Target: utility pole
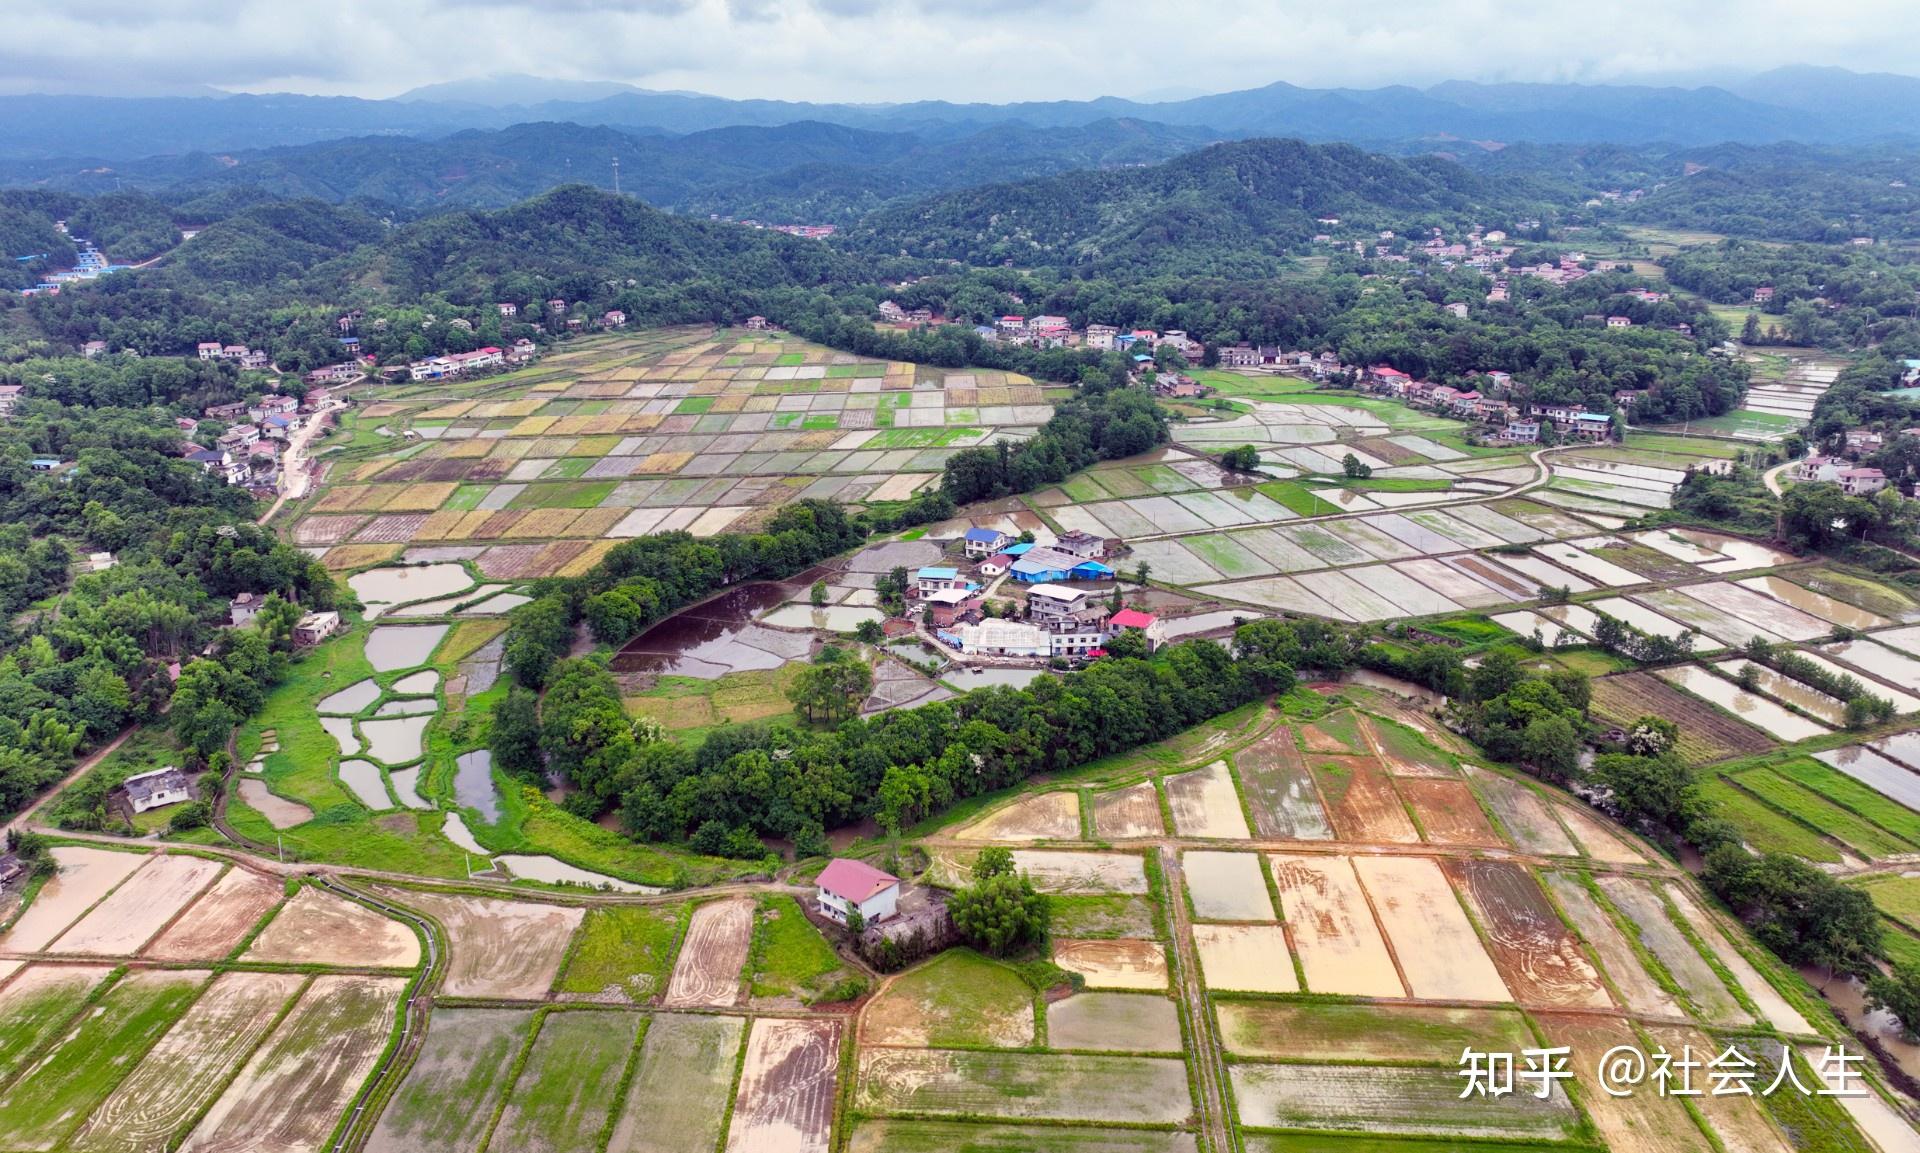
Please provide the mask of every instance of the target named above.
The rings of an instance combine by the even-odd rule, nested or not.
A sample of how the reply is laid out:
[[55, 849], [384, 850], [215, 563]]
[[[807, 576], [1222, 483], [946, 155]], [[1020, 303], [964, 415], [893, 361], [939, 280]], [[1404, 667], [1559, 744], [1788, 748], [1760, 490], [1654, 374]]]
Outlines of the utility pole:
[[620, 194], [620, 163], [617, 155], [612, 158], [613, 182], [613, 189], [617, 196]]

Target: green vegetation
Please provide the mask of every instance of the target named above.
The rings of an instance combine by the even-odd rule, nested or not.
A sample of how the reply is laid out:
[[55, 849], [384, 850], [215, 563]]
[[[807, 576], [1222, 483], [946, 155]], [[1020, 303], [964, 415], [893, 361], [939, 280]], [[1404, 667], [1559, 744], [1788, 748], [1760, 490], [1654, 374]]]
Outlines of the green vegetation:
[[864, 981], [845, 965], [816, 928], [810, 923], [792, 896], [774, 896], [761, 899], [747, 966], [752, 993], [756, 997], [797, 997], [810, 1004], [820, 1000], [848, 1000], [864, 991]]
[[1824, 863], [1837, 864], [1840, 860], [1839, 851], [1817, 833], [1755, 799], [1721, 778], [1715, 777], [1700, 781], [1700, 796], [1711, 805], [1715, 815], [1733, 824], [1742, 840], [1756, 851], [1788, 853]]
[[1782, 812], [1793, 816], [1846, 846], [1858, 855], [1869, 859], [1914, 851], [1914, 847], [1849, 811], [1767, 768], [1759, 768], [1740, 773], [1733, 779], [1736, 784]]
[[1293, 512], [1306, 517], [1332, 515], [1344, 511], [1341, 507], [1327, 500], [1296, 481], [1274, 481], [1256, 485], [1256, 491], [1274, 500]]
[[887, 987], [880, 1015], [889, 1022], [898, 1020], [925, 1034], [927, 1044], [937, 1047], [988, 1046], [1005, 1043], [1002, 1034], [1009, 1022], [1031, 1017], [1035, 991], [1016, 969], [964, 948], [945, 951], [922, 965], [898, 976]]
[[1920, 846], [1920, 815], [1898, 804], [1856, 780], [1810, 757], [1796, 757], [1773, 767], [1773, 771], [1840, 807], [1856, 814], [1896, 837]]
[[1144, 897], [1118, 894], [1048, 895], [1052, 934], [1067, 939], [1090, 939], [1150, 936], [1154, 934], [1155, 910], [1153, 904]]
[[686, 927], [687, 906], [615, 906], [588, 910], [553, 990], [561, 994], [597, 995], [615, 989], [637, 1004], [664, 990], [673, 962], [676, 946]]

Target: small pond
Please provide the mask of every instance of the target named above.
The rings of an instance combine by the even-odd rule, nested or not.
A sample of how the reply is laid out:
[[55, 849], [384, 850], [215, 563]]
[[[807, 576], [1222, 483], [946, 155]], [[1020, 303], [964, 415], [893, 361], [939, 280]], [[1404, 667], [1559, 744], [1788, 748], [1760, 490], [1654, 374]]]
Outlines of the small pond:
[[466, 852], [483, 856], [487, 856], [487, 851], [474, 839], [461, 814], [449, 813], [445, 818], [442, 829], [443, 834], [452, 844]]
[[657, 893], [663, 891], [656, 887], [640, 885], [582, 869], [549, 856], [540, 855], [506, 854], [497, 858], [495, 863], [505, 866], [515, 877], [557, 884], [577, 884], [627, 893]]
[[1023, 688], [1046, 674], [1046, 669], [1004, 667], [982, 668], [973, 667], [951, 669], [942, 674], [942, 679], [954, 688], [963, 691], [992, 686]]
[[413, 673], [399, 679], [391, 687], [391, 692], [397, 695], [421, 695], [433, 693], [439, 684], [439, 673], [435, 670], [429, 669]]
[[491, 750], [481, 749], [462, 754], [457, 758], [454, 782], [455, 801], [459, 806], [477, 811], [489, 824], [498, 822], [501, 816], [500, 799], [491, 777]]
[[364, 760], [347, 760], [340, 763], [338, 771], [341, 780], [360, 802], [369, 808], [378, 811], [394, 807], [378, 767]]
[[336, 717], [320, 717], [319, 721], [324, 730], [336, 741], [342, 755], [350, 756], [358, 754], [361, 750], [361, 742], [353, 731], [352, 721], [346, 718]]
[[419, 810], [427, 810], [433, 808], [418, 792], [418, 785], [421, 769], [417, 767], [412, 769], [396, 770], [388, 774], [395, 795], [403, 805], [410, 809]]
[[389, 672], [421, 665], [426, 662], [451, 626], [441, 625], [375, 627], [368, 636], [364, 653], [376, 672]]
[[374, 680], [366, 678], [321, 700], [316, 707], [316, 711], [323, 714], [354, 715], [380, 697], [380, 688]]
[[823, 629], [838, 632], [850, 632], [864, 621], [883, 621], [885, 614], [877, 608], [853, 606], [829, 606], [816, 608], [808, 604], [796, 602], [784, 605], [763, 617], [764, 623], [778, 627]]
[[417, 698], [417, 699], [389, 701], [374, 711], [374, 717], [379, 718], [426, 715], [431, 716], [438, 710], [437, 702], [430, 698]]
[[455, 563], [439, 563], [420, 566], [379, 568], [355, 574], [346, 581], [348, 585], [369, 609], [447, 596], [469, 588], [475, 583], [463, 566]]
[[361, 725], [361, 731], [368, 744], [367, 752], [373, 759], [389, 765], [401, 765], [420, 759], [424, 754], [424, 735], [433, 717], [429, 715], [364, 721]]

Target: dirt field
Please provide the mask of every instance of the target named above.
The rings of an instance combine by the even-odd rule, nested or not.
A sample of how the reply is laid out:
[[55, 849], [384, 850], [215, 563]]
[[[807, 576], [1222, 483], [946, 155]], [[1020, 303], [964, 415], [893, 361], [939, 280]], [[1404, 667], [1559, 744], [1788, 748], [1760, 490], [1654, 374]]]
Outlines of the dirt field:
[[[1353, 1130], [1384, 1134], [1430, 1134], [1466, 1137], [1556, 1139], [1572, 1135], [1579, 1117], [1565, 1093], [1557, 1088], [1549, 1100], [1538, 1100], [1529, 1093], [1461, 1101], [1457, 1078], [1424, 1068], [1348, 1065], [1238, 1065], [1229, 1070], [1241, 1122], [1245, 1126]], [[1629, 1143], [1615, 1148], [1639, 1149]]]
[[1412, 809], [1426, 840], [1434, 844], [1494, 847], [1505, 847], [1505, 843], [1495, 831], [1471, 789], [1462, 780], [1410, 779], [1404, 777], [1395, 784], [1401, 795]]
[[1213, 925], [1197, 924], [1191, 927], [1205, 985], [1211, 990], [1253, 993], [1297, 993], [1299, 986], [1284, 929], [1278, 925]]
[[1199, 851], [1187, 851], [1181, 858], [1193, 914], [1196, 919], [1212, 921], [1272, 921], [1276, 919], [1263, 871], [1261, 859], [1257, 854]]
[[254, 941], [243, 959], [264, 962], [310, 963], [397, 968], [412, 968], [420, 963], [420, 943], [413, 929], [363, 906], [308, 885], [292, 898]]
[[1284, 919], [1288, 922], [1310, 992], [1395, 997], [1406, 994], [1350, 861], [1343, 857], [1294, 856], [1279, 854], [1270, 857], [1282, 904]]
[[448, 996], [539, 1000], [551, 989], [568, 945], [585, 914], [582, 908], [395, 889], [380, 889], [382, 896], [430, 915], [447, 931], [450, 955], [443, 991]]
[[[1582, 1097], [1596, 1129], [1611, 1148], [1646, 1153], [1712, 1153], [1712, 1145], [1691, 1118], [1680, 1098], [1660, 1096], [1644, 1089], [1621, 1098], [1602, 1092], [1586, 1092]], [[1584, 1086], [1599, 1086], [1598, 1065], [1604, 1054], [1616, 1046], [1644, 1047], [1638, 1035], [1627, 1022], [1612, 1018], [1539, 1014], [1534, 1018], [1553, 1045], [1569, 1046], [1576, 1082]], [[1701, 1087], [1711, 1090], [1711, 1080]]]
[[826, 1153], [829, 1147], [839, 1060], [840, 1022], [833, 1020], [797, 1020], [760, 1018], [752, 1025], [725, 1146], [726, 1153]]
[[1163, 947], [1156, 941], [1130, 939], [1108, 940], [1055, 940], [1053, 962], [1068, 970], [1081, 974], [1088, 988], [1165, 991], [1168, 983], [1168, 969]]
[[1112, 893], [1145, 894], [1149, 889], [1142, 858], [1136, 854], [1066, 850], [1016, 850], [1012, 854], [1016, 870], [1030, 875], [1037, 889], [1043, 892], [1062, 894], [1085, 893]]
[[1458, 778], [1455, 770], [1434, 752], [1424, 746], [1417, 734], [1395, 723], [1363, 715], [1360, 719], [1365, 732], [1369, 735], [1391, 774], [1400, 777], [1435, 778]]
[[1144, 782], [1127, 788], [1094, 794], [1093, 802], [1095, 833], [1101, 839], [1112, 840], [1161, 835], [1164, 831], [1157, 793], [1151, 782]]
[[1805, 1035], [1815, 1032], [1812, 1027], [1724, 936], [1718, 925], [1686, 890], [1676, 885], [1668, 885], [1667, 892], [1682, 917], [1721, 964], [1734, 978], [1738, 986], [1761, 1011], [1766, 1021], [1784, 1033]]
[[546, 1016], [502, 1111], [489, 1146], [524, 1153], [593, 1153], [617, 1095], [628, 1058], [635, 1045], [644, 1018], [628, 1011], [555, 1011]]
[[231, 869], [149, 946], [144, 955], [153, 960], [218, 960], [227, 957], [261, 918], [281, 900], [284, 890], [281, 883], [237, 867]]
[[1522, 866], [1505, 861], [1451, 860], [1444, 865], [1448, 876], [1467, 898], [1491, 942], [1493, 958], [1514, 997], [1523, 1005], [1576, 1008], [1608, 1008], [1612, 1001], [1601, 984], [1598, 973], [1531, 875]]
[[33, 902], [5, 935], [0, 935], [0, 949], [22, 953], [39, 951], [147, 860], [145, 856], [77, 846], [56, 846], [51, 852], [61, 871], [44, 885]]
[[1469, 765], [1464, 767], [1467, 775], [1517, 846], [1524, 851], [1540, 854], [1573, 856], [1578, 852], [1570, 836], [1554, 817], [1550, 805], [1524, 784], [1488, 770]]
[[1610, 725], [1630, 727], [1639, 716], [1654, 715], [1665, 717], [1679, 725], [1682, 734], [1678, 752], [1691, 763], [1704, 763], [1734, 756], [1762, 752], [1774, 746], [1775, 742], [1759, 730], [1735, 720], [1646, 672], [1636, 672], [1597, 678], [1592, 683], [1592, 705], [1595, 719]]
[[1089, 991], [1047, 1005], [1048, 1046], [1055, 1049], [1130, 1052], [1156, 1052], [1179, 1053], [1182, 1049], [1181, 1027], [1174, 1002], [1165, 996]]
[[1382, 764], [1373, 757], [1334, 757], [1317, 755], [1307, 758], [1318, 788], [1328, 807], [1339, 840], [1363, 844], [1370, 843], [1419, 844], [1420, 837]]
[[942, 954], [923, 965], [895, 977], [867, 1006], [861, 1015], [860, 1038], [862, 1044], [906, 1047], [957, 1046], [1029, 1047], [1035, 1042], [1034, 991], [1016, 971], [966, 950], [955, 950]]
[[[1692, 1101], [1719, 1139], [1726, 1153], [1792, 1153], [1793, 1147], [1768, 1121], [1754, 1098], [1712, 1093], [1713, 1082], [1709, 1079], [1703, 1083], [1696, 1080], [1695, 1087], [1706, 1091]], [[1654, 1045], [1664, 1048], [1678, 1059], [1689, 1048], [1695, 1060], [1710, 1062], [1727, 1048], [1698, 1029], [1673, 1026], [1646, 1026]]]
[[1251, 836], [1226, 761], [1216, 761], [1199, 770], [1165, 777], [1163, 781], [1175, 829], [1182, 837], [1235, 839], [1247, 839]]
[[751, 898], [737, 897], [707, 903], [695, 908], [662, 1004], [669, 1007], [724, 1007], [737, 1004], [741, 994], [740, 975], [750, 947], [755, 904]]
[[1281, 726], [1235, 754], [1234, 759], [1258, 833], [1265, 839], [1330, 840], [1334, 834], [1312, 779], [1288, 729]]
[[874, 1111], [995, 1117], [1012, 1119], [1089, 1120], [1117, 1123], [1173, 1125], [1186, 1121], [1193, 1109], [1183, 1060], [1130, 1056], [933, 1050], [881, 1049], [861, 1053], [857, 1106]]
[[[626, 1100], [606, 1153], [707, 1153], [718, 1145], [746, 1022], [739, 1018], [685, 1014], [656, 1016], [649, 1025], [630, 1083]], [[672, 1102], [672, 1108], [658, 1108], [659, 1102]]]
[[282, 1007], [298, 992], [307, 979], [300, 974], [233, 972], [221, 974], [92, 1115], [67, 1146], [78, 1153], [142, 1153], [165, 1148], [177, 1130], [191, 1122], [274, 1023]]
[[57, 953], [104, 955], [129, 955], [142, 947], [220, 874], [224, 867], [220, 862], [193, 856], [170, 854], [153, 858], [58, 939], [47, 951]]
[[849, 1153], [1197, 1153], [1196, 1137], [1186, 1132], [1079, 1127], [1033, 1126], [935, 1121], [873, 1120], [861, 1122], [853, 1134]]
[[1354, 865], [1403, 968], [1411, 995], [1421, 999], [1505, 1002], [1512, 998], [1438, 865], [1430, 859], [1409, 857], [1354, 857]]
[[260, 813], [276, 829], [292, 828], [313, 818], [313, 811], [304, 805], [281, 797], [271, 792], [263, 780], [249, 778], [240, 781], [238, 787], [239, 797], [242, 802]]
[[955, 835], [958, 839], [997, 842], [1081, 838], [1081, 826], [1078, 794], [1073, 792], [1051, 792], [1024, 798], [993, 812], [962, 828]]
[[478, 1147], [506, 1089], [506, 1077], [523, 1049], [533, 1018], [533, 1009], [437, 1008], [432, 1015], [424, 1045], [401, 1085], [386, 1106], [366, 1147], [369, 1153], [429, 1153]]
[[1593, 815], [1576, 806], [1558, 806], [1559, 816], [1573, 836], [1591, 857], [1602, 862], [1615, 864], [1642, 865], [1646, 863], [1645, 857]]
[[319, 976], [196, 1127], [182, 1147], [182, 1153], [310, 1153], [320, 1148], [365, 1080], [390, 1038], [396, 1009], [407, 983], [403, 977]]
[[1612, 919], [1576, 876], [1561, 872], [1548, 872], [1543, 875], [1547, 888], [1580, 933], [1598, 956], [1602, 967], [1631, 1012], [1653, 1016], [1682, 1017], [1687, 1016], [1676, 999], [1647, 973], [1630, 943]]

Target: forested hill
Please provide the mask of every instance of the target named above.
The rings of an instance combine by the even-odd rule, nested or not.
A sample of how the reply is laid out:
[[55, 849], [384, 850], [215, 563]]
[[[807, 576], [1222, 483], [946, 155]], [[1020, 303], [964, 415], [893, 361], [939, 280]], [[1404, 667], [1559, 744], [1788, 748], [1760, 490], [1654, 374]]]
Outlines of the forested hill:
[[1260, 275], [1271, 271], [1287, 254], [1300, 252], [1317, 232], [1327, 231], [1316, 219], [1335, 216], [1351, 224], [1405, 227], [1411, 221], [1458, 225], [1470, 220], [1491, 224], [1524, 203], [1512, 182], [1488, 182], [1455, 163], [1431, 158], [1395, 159], [1344, 145], [1310, 145], [1297, 140], [1267, 139], [1220, 144], [1149, 168], [1077, 173], [944, 194], [871, 214], [847, 237], [848, 243], [874, 251], [898, 251], [917, 256], [1080, 270]]

